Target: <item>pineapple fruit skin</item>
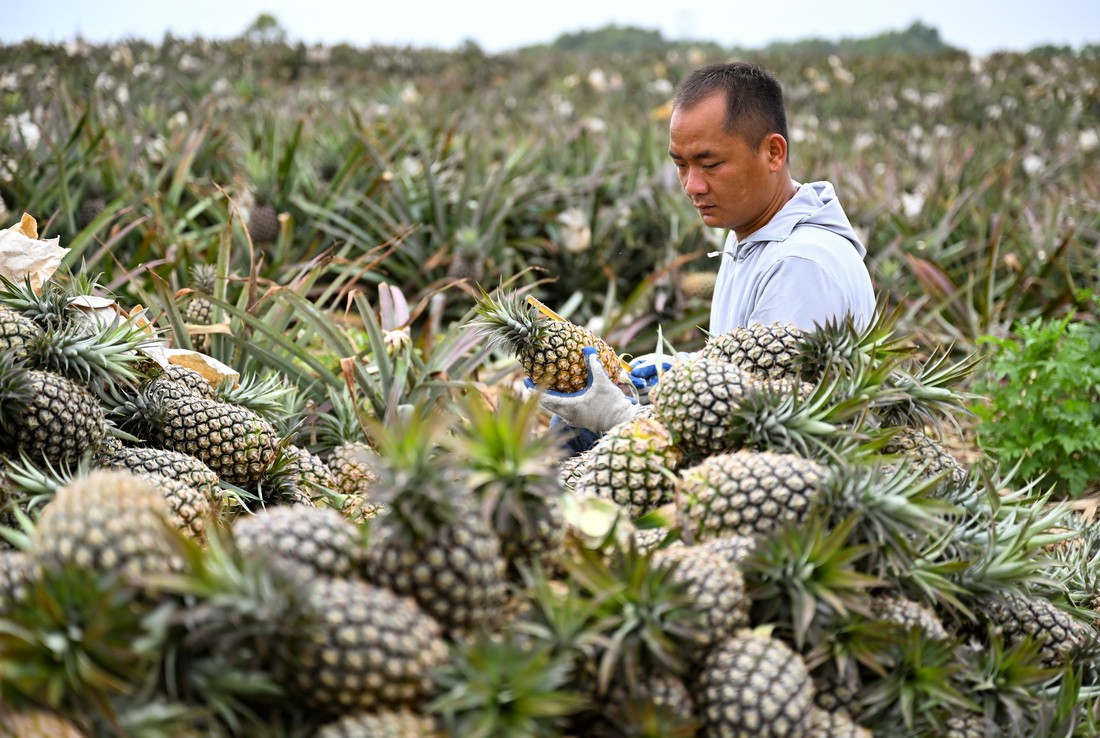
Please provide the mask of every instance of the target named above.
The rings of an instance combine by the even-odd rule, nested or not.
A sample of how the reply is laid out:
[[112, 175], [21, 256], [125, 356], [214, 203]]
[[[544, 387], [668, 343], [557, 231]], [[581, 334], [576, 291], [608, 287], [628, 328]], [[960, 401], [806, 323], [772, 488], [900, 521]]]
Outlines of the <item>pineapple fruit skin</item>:
[[269, 556], [281, 568], [292, 568], [301, 572], [309, 579], [319, 576], [331, 578], [354, 578], [360, 576], [363, 556], [358, 530], [334, 509], [301, 506], [281, 506], [261, 510], [252, 515], [241, 516], [235, 520], [232, 526], [233, 535], [239, 549], [247, 556]]
[[729, 362], [762, 377], [773, 378], [795, 378], [798, 374], [797, 359], [799, 355], [803, 332], [794, 326], [777, 323], [769, 325], [755, 323], [748, 326], [735, 328], [731, 331], [709, 338], [700, 355], [706, 357]]
[[674, 473], [680, 465], [683, 453], [673, 444], [671, 435], [661, 423], [651, 417], [638, 417], [614, 427], [600, 438], [587, 457], [587, 469], [576, 483], [575, 488], [578, 494], [591, 494], [612, 500], [626, 509], [632, 518], [636, 518], [672, 500], [674, 492]]
[[41, 459], [53, 465], [75, 465], [83, 455], [96, 450], [106, 436], [107, 428], [104, 412], [93, 394], [83, 385], [49, 371], [27, 370], [21, 393], [23, 398], [17, 417], [10, 419], [7, 432], [0, 436], [0, 449], [6, 445], [24, 451], [33, 458]]
[[348, 715], [341, 719], [321, 726], [314, 738], [443, 738], [442, 733], [438, 730], [436, 722], [432, 717], [418, 714], [406, 709], [387, 709], [368, 713]]
[[172, 534], [173, 524], [168, 506], [154, 483], [149, 480], [121, 470], [96, 470], [62, 487], [43, 509], [31, 539], [29, 555], [34, 564], [49, 570], [58, 570], [68, 565], [125, 578], [174, 572], [183, 568], [179, 548]]
[[300, 666], [288, 677], [290, 685], [308, 706], [323, 714], [338, 716], [365, 712], [384, 707], [418, 706], [431, 692], [433, 673], [447, 660], [448, 652], [438, 624], [409, 600], [401, 598], [390, 591], [353, 579], [320, 579], [314, 590], [314, 605], [320, 619], [312, 635], [296, 645], [293, 662]]
[[497, 622], [506, 596], [506, 564], [499, 539], [471, 501], [455, 500], [455, 518], [429, 535], [419, 539], [409, 537], [407, 532], [390, 523], [389, 516], [396, 514], [389, 510], [371, 521], [365, 566], [366, 578], [377, 585], [414, 598], [426, 613], [440, 622], [449, 636]]
[[704, 660], [694, 690], [699, 718], [703, 725], [701, 734], [708, 736], [756, 736], [760, 738], [803, 738], [809, 734], [813, 709], [813, 685], [806, 667], [799, 656], [782, 641], [745, 631], [714, 647]]
[[739, 451], [709, 457], [699, 464], [683, 471], [679, 512], [684, 527], [697, 540], [733, 535], [755, 538], [770, 533], [787, 520], [802, 519], [829, 472], [822, 465], [796, 455], [762, 451]]

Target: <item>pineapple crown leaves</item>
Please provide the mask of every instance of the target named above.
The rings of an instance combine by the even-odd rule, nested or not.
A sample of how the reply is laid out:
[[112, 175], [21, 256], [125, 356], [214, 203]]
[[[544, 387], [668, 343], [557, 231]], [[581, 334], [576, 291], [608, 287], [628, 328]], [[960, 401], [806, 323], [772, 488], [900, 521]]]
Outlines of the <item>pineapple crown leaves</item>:
[[143, 375], [140, 370], [151, 362], [143, 352], [153, 345], [154, 339], [141, 327], [129, 321], [124, 321], [113, 324], [99, 326], [89, 334], [87, 327], [78, 323], [71, 323], [55, 331], [42, 334], [31, 341], [28, 347], [30, 355], [43, 367], [85, 384], [97, 384], [109, 386], [136, 384]]
[[654, 669], [684, 674], [704, 616], [687, 593], [688, 583], [671, 577], [676, 564], [658, 565], [653, 563], [654, 551], [640, 551], [631, 539], [602, 552], [581, 547], [566, 565], [570, 574], [590, 596], [598, 598], [601, 604], [598, 621], [606, 640], [598, 659], [597, 686], [600, 694], [606, 694], [614, 678], [623, 678], [632, 692], [637, 692], [637, 679]]
[[497, 348], [504, 344], [514, 352], [522, 346], [537, 342], [544, 321], [536, 308], [526, 303], [519, 291], [514, 291], [495, 298], [479, 285], [479, 295], [473, 308], [476, 318], [466, 325], [488, 340], [491, 348]]
[[890, 402], [881, 403], [878, 412], [883, 422], [892, 425], [910, 424], [919, 427], [925, 423], [938, 428], [944, 418], [957, 425], [957, 416], [971, 414], [969, 404], [977, 396], [957, 388], [974, 370], [981, 360], [975, 353], [954, 362], [950, 361], [951, 347], [945, 347], [914, 367], [896, 367], [890, 374], [885, 384], [896, 391]]
[[[148, 576], [143, 583], [161, 594], [164, 604], [149, 623], [165, 645], [166, 665], [164, 684], [171, 697], [210, 706], [227, 725], [236, 728], [247, 721], [256, 721], [260, 704], [269, 704], [272, 699], [285, 699], [285, 693], [273, 677], [280, 668], [287, 668], [294, 644], [310, 636], [320, 616], [312, 600], [313, 582], [273, 566], [266, 557], [245, 557], [237, 548], [229, 530], [216, 527], [209, 532], [205, 545], [184, 541], [185, 573]], [[235, 735], [248, 733], [234, 728]]]
[[92, 467], [92, 460], [86, 456], [79, 461], [75, 468], [62, 465], [56, 468], [46, 460], [34, 461], [21, 450], [18, 458], [3, 457], [0, 467], [0, 500], [4, 501], [4, 506], [13, 506], [23, 511], [33, 512], [48, 503], [59, 490], [76, 479], [87, 475]]
[[554, 461], [563, 454], [553, 435], [536, 433], [540, 409], [537, 398], [520, 399], [510, 396], [501, 397], [496, 407], [492, 407], [478, 394], [470, 394], [460, 407], [460, 414], [466, 421], [456, 426], [456, 432], [445, 440], [445, 444], [468, 472], [467, 484], [481, 500], [483, 516], [493, 521], [498, 532], [508, 529], [530, 530], [533, 523], [528, 506], [544, 506], [550, 496], [561, 494]]
[[29, 393], [30, 369], [24, 360], [17, 360], [12, 354], [2, 354], [0, 358], [0, 430], [7, 431], [13, 419], [19, 417], [31, 398]]
[[918, 717], [948, 705], [967, 711], [978, 711], [978, 706], [959, 688], [956, 678], [966, 665], [957, 656], [958, 643], [926, 638], [918, 627], [909, 630], [894, 658], [894, 666], [889, 675], [867, 686], [860, 703], [866, 706], [862, 716], [868, 719], [884, 713], [900, 716], [909, 731], [913, 730]]
[[29, 275], [20, 283], [0, 275], [0, 304], [4, 304], [31, 319], [41, 326], [48, 329], [62, 325], [71, 319], [69, 308], [72, 296], [55, 282], [45, 282], [40, 292], [33, 287]]
[[802, 336], [795, 361], [801, 375], [812, 382], [828, 375], [855, 376], [870, 367], [898, 361], [910, 352], [912, 344], [908, 338], [894, 336], [894, 328], [901, 311], [900, 305], [889, 312], [880, 301], [872, 320], [862, 327], [856, 324], [852, 315], [830, 318]]
[[429, 711], [440, 715], [450, 734], [466, 736], [559, 736], [566, 717], [580, 710], [586, 703], [584, 696], [567, 690], [573, 667], [566, 655], [554, 653], [549, 645], [532, 646], [514, 634], [506, 632], [502, 637], [481, 633], [477, 639], [454, 647], [450, 662], [437, 675], [436, 680], [441, 693], [429, 706]]
[[31, 596], [0, 621], [0, 683], [6, 695], [20, 695], [39, 704], [63, 711], [95, 711], [110, 721], [115, 721], [110, 697], [136, 693], [153, 673], [159, 656], [158, 643], [145, 624], [152, 606], [116, 578], [68, 566], [39, 572]]
[[296, 388], [287, 384], [285, 379], [278, 372], [271, 372], [263, 375], [251, 374], [242, 375], [238, 383], [229, 378], [224, 379], [215, 386], [215, 396], [218, 400], [247, 408], [274, 425], [282, 426], [298, 402], [298, 393]]
[[456, 461], [449, 457], [442, 442], [445, 434], [450, 432], [456, 419], [446, 417], [429, 419], [413, 413], [385, 427], [377, 421], [370, 421], [379, 458], [376, 466], [379, 477], [371, 497], [387, 506], [387, 512], [374, 519], [374, 525], [395, 519], [414, 539], [427, 538], [454, 519], [459, 507], [471, 499], [459, 482]]
[[326, 451], [348, 443], [366, 443], [368, 438], [364, 428], [364, 421], [370, 417], [346, 388], [342, 388], [329, 394], [330, 410], [316, 414], [316, 426], [318, 446]]
[[868, 590], [885, 585], [885, 581], [856, 569], [856, 563], [869, 553], [869, 545], [849, 543], [857, 523], [853, 516], [830, 528], [820, 514], [811, 513], [803, 523], [790, 522], [782, 527], [777, 534], [762, 542], [747, 562], [745, 571], [746, 587], [761, 621], [783, 623], [790, 628], [795, 645], [800, 649], [808, 642], [815, 644], [822, 642], [829, 621], [847, 617], [853, 612], [870, 618], [867, 597]]
[[727, 439], [735, 447], [790, 451], [810, 458], [819, 454], [836, 456], [830, 445], [831, 440], [847, 438], [853, 432], [844, 430], [842, 424], [858, 427], [867, 411], [867, 402], [861, 397], [838, 398], [839, 377], [818, 384], [807, 397], [796, 391], [785, 391], [780, 387], [768, 382], [753, 385], [740, 400]]
[[830, 467], [832, 472], [820, 487], [816, 503], [833, 523], [839, 523], [850, 517], [856, 520], [852, 540], [871, 546], [871, 560], [879, 564], [873, 568], [877, 576], [904, 573], [920, 553], [919, 542], [945, 534], [953, 528], [953, 520], [960, 512], [957, 507], [937, 496], [938, 479], [923, 477], [903, 464], [894, 469], [885, 469], [880, 463], [864, 464], [844, 463]]
[[541, 565], [535, 563], [530, 565], [520, 564], [516, 567], [524, 586], [518, 591], [529, 606], [528, 615], [509, 626], [517, 632], [549, 645], [554, 653], [568, 656], [575, 662], [585, 661], [593, 657], [605, 642], [600, 621], [603, 595], [588, 596], [581, 592], [578, 584], [574, 579], [551, 580]]

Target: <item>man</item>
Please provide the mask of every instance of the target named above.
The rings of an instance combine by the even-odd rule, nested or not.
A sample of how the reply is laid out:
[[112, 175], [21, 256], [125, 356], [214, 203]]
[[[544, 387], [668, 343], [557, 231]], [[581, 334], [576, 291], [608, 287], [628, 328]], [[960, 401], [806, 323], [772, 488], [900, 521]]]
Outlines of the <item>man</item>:
[[[876, 301], [864, 257], [866, 252], [828, 182], [798, 183], [790, 178], [787, 124], [781, 85], [768, 71], [750, 62], [714, 64], [695, 71], [681, 83], [676, 93], [670, 122], [669, 155], [677, 168], [681, 184], [708, 227], [729, 229], [712, 301], [709, 331], [712, 336], [755, 323], [789, 323], [808, 331], [828, 320], [851, 315], [857, 323], [866, 324], [873, 316]], [[590, 355], [588, 388], [574, 394], [544, 393], [541, 404], [569, 425], [600, 433], [633, 416], [636, 408]], [[630, 379], [641, 388], [656, 382], [659, 368], [654, 354], [634, 360]]]

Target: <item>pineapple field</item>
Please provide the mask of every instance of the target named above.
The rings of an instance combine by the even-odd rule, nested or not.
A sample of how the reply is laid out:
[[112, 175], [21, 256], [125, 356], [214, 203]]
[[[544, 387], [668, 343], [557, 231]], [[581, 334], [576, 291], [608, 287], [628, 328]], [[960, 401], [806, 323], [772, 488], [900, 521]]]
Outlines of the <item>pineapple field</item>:
[[[1100, 251], [1100, 51], [1046, 49], [976, 58], [960, 52], [875, 56], [776, 49], [754, 55], [785, 85], [794, 178], [832, 180], [862, 241], [880, 304], [869, 326], [840, 320], [807, 332], [779, 324], [705, 333], [722, 234], [703, 227], [667, 156], [669, 101], [679, 79], [727, 54], [704, 45], [605, 54], [540, 47], [490, 56], [471, 43], [455, 51], [296, 45], [246, 34], [236, 39], [0, 46], [0, 736], [34, 737], [531, 738], [1100, 736]], [[629, 358], [658, 350], [676, 358], [629, 420], [604, 433], [591, 450], [572, 456], [524, 380], [565, 392], [585, 386], [587, 345], [614, 379]]]

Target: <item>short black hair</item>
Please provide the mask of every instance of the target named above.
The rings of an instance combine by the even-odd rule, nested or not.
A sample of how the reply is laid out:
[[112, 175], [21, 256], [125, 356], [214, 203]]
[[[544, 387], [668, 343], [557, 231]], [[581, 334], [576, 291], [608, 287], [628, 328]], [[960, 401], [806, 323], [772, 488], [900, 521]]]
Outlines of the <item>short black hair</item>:
[[678, 87], [673, 102], [673, 109], [690, 109], [717, 92], [724, 92], [726, 101], [726, 133], [742, 135], [749, 145], [756, 149], [770, 133], [779, 133], [790, 144], [782, 88], [777, 79], [761, 65], [745, 61], [711, 64], [696, 70], [683, 80]]

